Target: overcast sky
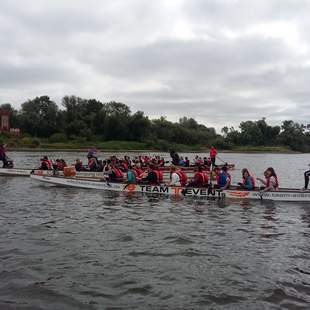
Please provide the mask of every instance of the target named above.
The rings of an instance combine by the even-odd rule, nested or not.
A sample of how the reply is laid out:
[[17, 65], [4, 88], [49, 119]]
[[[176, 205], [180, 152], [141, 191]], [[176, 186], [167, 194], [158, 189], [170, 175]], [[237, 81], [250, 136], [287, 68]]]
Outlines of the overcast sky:
[[310, 123], [310, 1], [304, 0], [158, 0], [84, 0], [0, 0], [0, 103], [10, 102], [16, 107], [28, 99], [46, 94], [59, 104], [63, 95], [75, 95], [85, 98], [95, 98], [104, 102], [115, 100], [129, 105], [133, 111], [142, 110], [152, 117], [165, 116], [172, 121], [182, 116], [191, 116], [209, 126], [235, 125], [244, 120], [266, 117], [271, 123], [279, 123], [285, 119], [292, 119], [299, 122]]

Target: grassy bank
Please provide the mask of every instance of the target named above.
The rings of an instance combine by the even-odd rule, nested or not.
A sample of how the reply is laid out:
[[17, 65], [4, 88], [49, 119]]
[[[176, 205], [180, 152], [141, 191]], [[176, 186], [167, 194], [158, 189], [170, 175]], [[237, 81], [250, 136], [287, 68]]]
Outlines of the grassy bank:
[[297, 153], [299, 152], [292, 151], [290, 148], [282, 146], [235, 146], [230, 150], [227, 152], [254, 153]]
[[24, 139], [4, 139], [4, 141], [7, 145], [8, 150], [21, 151], [27, 150], [28, 151], [83, 151], [92, 148], [109, 151], [168, 151], [171, 149], [181, 152], [197, 152], [206, 151], [206, 146], [194, 145], [172, 144], [165, 141], [144, 142], [132, 141], [77, 141], [75, 140], [63, 142], [56, 142], [52, 143], [45, 140], [39, 140], [35, 138], [30, 138]]
[[[80, 139], [61, 141], [51, 141], [47, 139], [40, 139], [27, 136], [17, 138], [5, 136], [0, 136], [0, 142], [3, 142], [7, 144], [9, 150], [24, 151], [22, 150], [32, 151], [83, 151], [92, 148], [96, 148], [101, 150], [112, 151], [168, 151], [173, 149], [179, 152], [208, 152], [208, 147], [204, 145], [190, 145], [170, 143], [164, 140], [147, 141], [143, 142], [133, 141], [99, 141]], [[280, 146], [234, 146], [228, 150], [218, 147], [219, 150], [223, 152], [257, 153], [296, 153], [288, 147]]]

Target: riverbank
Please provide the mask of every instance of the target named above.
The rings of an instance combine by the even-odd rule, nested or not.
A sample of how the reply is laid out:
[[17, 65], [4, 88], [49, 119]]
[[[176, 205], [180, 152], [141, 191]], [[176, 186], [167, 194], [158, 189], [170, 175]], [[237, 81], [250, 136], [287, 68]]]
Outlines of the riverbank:
[[[115, 142], [117, 141], [111, 141], [109, 142], [96, 144], [83, 145], [77, 144], [57, 143], [43, 144], [39, 146], [9, 146], [7, 151], [25, 152], [23, 151], [32, 152], [86, 152], [91, 148], [95, 148], [102, 151], [113, 152], [129, 152], [134, 153], [157, 152], [166, 152], [170, 150], [167, 148], [159, 148], [153, 147], [144, 143], [137, 142], [128, 144], [127, 142], [123, 141]], [[243, 146], [241, 147], [235, 147], [231, 149], [218, 149], [219, 152], [224, 153], [262, 153], [295, 154], [301, 153], [284, 147], [248, 147]], [[208, 153], [210, 149], [203, 146], [198, 146], [171, 145], [171, 149], [174, 149], [181, 153]]]
[[[0, 143], [7, 143], [7, 149], [10, 151], [40, 151], [44, 152], [63, 151], [69, 152], [82, 151], [86, 151], [92, 148], [95, 148], [103, 151], [116, 152], [167, 152], [171, 150], [174, 150], [181, 153], [209, 153], [209, 146], [201, 144], [195, 145], [190, 145], [173, 143], [163, 140], [149, 140], [141, 142], [137, 141], [127, 141], [117, 140], [109, 141], [87, 140], [83, 138], [71, 140], [59, 141], [50, 141], [50, 139], [40, 139], [27, 136], [19, 137], [0, 136]], [[218, 145], [214, 144], [220, 152], [231, 153], [279, 153], [290, 154], [299, 153], [286, 146], [233, 146], [228, 148], [223, 145]]]

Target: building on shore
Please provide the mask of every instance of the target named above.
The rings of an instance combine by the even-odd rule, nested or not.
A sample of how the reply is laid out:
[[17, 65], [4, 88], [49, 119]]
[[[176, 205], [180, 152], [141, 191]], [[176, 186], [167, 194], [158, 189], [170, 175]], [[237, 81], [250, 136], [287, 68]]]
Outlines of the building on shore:
[[0, 109], [0, 133], [10, 133], [8, 134], [19, 136], [20, 134], [20, 129], [18, 128], [11, 128], [10, 125], [10, 111], [5, 110], [1, 109], [3, 110]]

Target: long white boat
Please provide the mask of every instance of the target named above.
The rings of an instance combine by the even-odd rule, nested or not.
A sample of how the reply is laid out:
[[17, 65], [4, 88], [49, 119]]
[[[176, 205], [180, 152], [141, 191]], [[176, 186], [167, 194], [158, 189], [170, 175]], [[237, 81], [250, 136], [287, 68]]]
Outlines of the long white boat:
[[[30, 169], [10, 168], [0, 168], [0, 176], [20, 176], [29, 177], [33, 173], [38, 175], [42, 175], [51, 176], [54, 174], [54, 170], [48, 170]], [[76, 172], [77, 177], [87, 177], [91, 178], [102, 177], [103, 173], [104, 172], [79, 171], [81, 172]], [[63, 172], [61, 171], [56, 172], [61, 176], [63, 176]]]
[[[54, 175], [54, 170], [49, 170], [31, 169], [11, 168], [0, 168], [0, 176], [18, 176], [29, 177], [32, 173], [40, 175], [44, 175], [49, 176]], [[102, 177], [103, 173], [104, 172], [83, 171], [76, 171], [76, 176], [79, 177], [86, 177], [93, 178]], [[164, 177], [169, 177], [169, 171], [164, 171]], [[61, 171], [56, 172], [61, 176], [63, 176], [63, 172]], [[194, 175], [189, 173], [188, 173], [189, 176]]]
[[236, 189], [231, 189], [222, 191], [210, 190], [206, 188], [178, 187], [162, 185], [148, 185], [136, 184], [114, 183], [110, 183], [103, 181], [91, 179], [85, 179], [77, 177], [69, 178], [58, 176], [48, 176], [31, 174], [31, 178], [42, 183], [79, 188], [103, 190], [132, 193], [138, 192], [141, 193], [152, 193], [185, 197], [198, 197], [222, 199], [227, 198], [246, 200], [248, 199], [261, 200], [287, 201], [298, 202], [310, 202], [310, 192], [303, 192], [297, 189], [281, 189], [277, 191], [262, 193], [258, 190], [249, 191]]

